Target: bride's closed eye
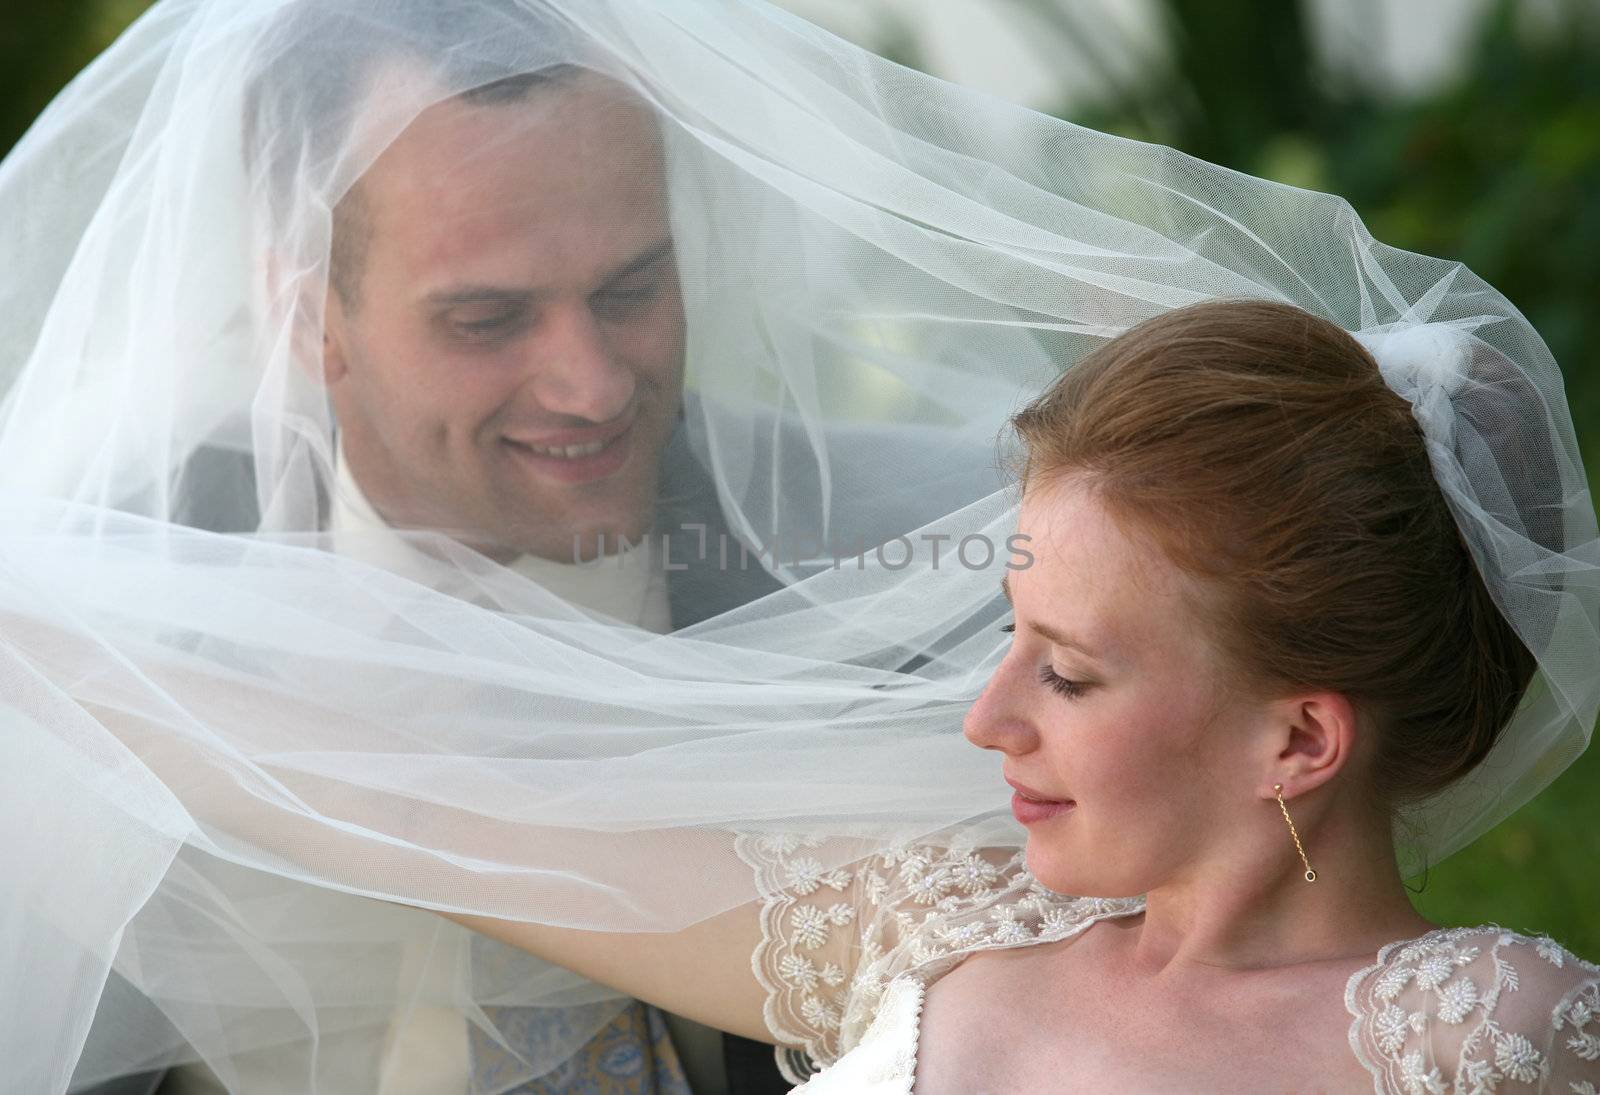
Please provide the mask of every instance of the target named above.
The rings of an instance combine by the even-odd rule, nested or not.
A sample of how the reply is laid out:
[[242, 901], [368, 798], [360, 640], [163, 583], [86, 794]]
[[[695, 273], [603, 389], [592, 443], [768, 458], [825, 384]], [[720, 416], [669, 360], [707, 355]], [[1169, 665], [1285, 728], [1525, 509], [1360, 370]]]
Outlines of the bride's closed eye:
[[[1060, 677], [1049, 664], [1039, 668], [1039, 678], [1042, 683], [1058, 694], [1068, 698], [1080, 698], [1087, 688], [1083, 683]], [[1011, 634], [1015, 632], [1017, 626], [1012, 622], [1000, 627], [1002, 633]]]
[[1058, 694], [1070, 698], [1080, 698], [1086, 690], [1086, 686], [1079, 682], [1062, 677], [1053, 670], [1049, 665], [1040, 666], [1039, 677], [1041, 682]]

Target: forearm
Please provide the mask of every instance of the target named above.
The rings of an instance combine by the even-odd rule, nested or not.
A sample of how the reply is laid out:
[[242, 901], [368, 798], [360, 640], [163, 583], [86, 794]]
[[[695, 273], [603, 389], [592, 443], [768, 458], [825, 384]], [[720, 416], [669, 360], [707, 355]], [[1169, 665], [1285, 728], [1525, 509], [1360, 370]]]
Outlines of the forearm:
[[774, 1040], [764, 1020], [765, 992], [754, 976], [750, 959], [761, 940], [760, 903], [754, 900], [675, 932], [596, 932], [463, 914], [441, 914], [482, 934], [527, 951], [614, 989], [720, 1030], [767, 1042]]
[[[136, 674], [125, 672], [88, 638], [35, 624], [27, 632], [36, 659], [76, 666], [105, 666], [109, 672], [80, 686], [79, 705], [165, 784], [206, 835], [199, 839], [232, 858], [299, 867], [305, 878], [350, 885], [399, 902], [447, 903], [485, 880], [475, 865], [504, 864], [493, 902], [496, 917], [452, 912], [441, 915], [632, 996], [725, 1031], [771, 1042], [763, 1016], [765, 993], [752, 971], [751, 958], [761, 939], [761, 902], [752, 899], [676, 931], [590, 931], [511, 919], [523, 913], [537, 917], [543, 891], [529, 883], [526, 895], [506, 890], [528, 879], [529, 847], [552, 857], [546, 841], [573, 837], [428, 801], [403, 802], [381, 790], [285, 768], [283, 756], [230, 755], [225, 740], [250, 748], [258, 720], [288, 732], [328, 726], [331, 713], [243, 676], [186, 668], [162, 650], [147, 650]], [[646, 836], [593, 833], [589, 853], [603, 862], [627, 850], [638, 866], [592, 882], [597, 901], [609, 894], [625, 907], [631, 899], [618, 891], [630, 878], [643, 888], [667, 885], [677, 855], [730, 864], [711, 886], [732, 886], [744, 871], [727, 834], [677, 834], [658, 852]], [[210, 727], [215, 737], [174, 729], [182, 725]], [[359, 740], [382, 739], [372, 727], [363, 727]], [[569, 889], [559, 901], [584, 900]]]

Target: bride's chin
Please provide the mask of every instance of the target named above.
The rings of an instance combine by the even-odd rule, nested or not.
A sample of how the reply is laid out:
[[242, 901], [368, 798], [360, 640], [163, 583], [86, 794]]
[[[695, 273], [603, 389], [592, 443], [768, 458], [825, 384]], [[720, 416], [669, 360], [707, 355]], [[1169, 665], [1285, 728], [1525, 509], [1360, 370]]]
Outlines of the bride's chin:
[[1074, 883], [1074, 879], [1081, 879], [1084, 874], [1081, 870], [1074, 871], [1067, 857], [1060, 854], [1062, 850], [1030, 834], [1024, 853], [1024, 860], [1029, 871], [1040, 884], [1057, 893], [1076, 895], [1086, 895], [1087, 891]]
[[1111, 899], [1141, 897], [1147, 890], [1129, 887], [1126, 872], [1117, 872], [1123, 877], [1110, 877], [1090, 865], [1087, 869], [1081, 853], [1069, 849], [1060, 842], [1052, 842], [1031, 834], [1024, 849], [1024, 862], [1037, 883], [1057, 894]]

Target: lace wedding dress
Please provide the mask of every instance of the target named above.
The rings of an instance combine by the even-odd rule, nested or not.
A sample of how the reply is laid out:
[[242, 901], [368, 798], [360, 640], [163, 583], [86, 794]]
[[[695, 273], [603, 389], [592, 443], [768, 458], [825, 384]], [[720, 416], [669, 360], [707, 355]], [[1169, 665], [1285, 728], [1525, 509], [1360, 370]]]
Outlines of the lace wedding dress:
[[[1031, 878], [1019, 853], [1008, 859], [973, 848], [916, 846], [873, 857], [848, 869], [825, 869], [814, 844], [788, 837], [745, 837], [739, 853], [756, 870], [764, 898], [762, 939], [752, 965], [767, 994], [766, 1023], [779, 1043], [805, 1050], [779, 1050], [780, 1067], [805, 1095], [887, 1095], [911, 1092], [915, 1077], [922, 1005], [927, 988], [971, 953], [1059, 941], [1081, 934], [1099, 921], [1141, 913], [1143, 899], [1072, 898], [1049, 892]], [[1412, 1094], [1530, 1092], [1593, 1095], [1600, 1089], [1600, 966], [1584, 961], [1550, 940], [1487, 927], [1441, 929], [1384, 946], [1346, 985], [1350, 1050], [1371, 1075], [1373, 1092]]]

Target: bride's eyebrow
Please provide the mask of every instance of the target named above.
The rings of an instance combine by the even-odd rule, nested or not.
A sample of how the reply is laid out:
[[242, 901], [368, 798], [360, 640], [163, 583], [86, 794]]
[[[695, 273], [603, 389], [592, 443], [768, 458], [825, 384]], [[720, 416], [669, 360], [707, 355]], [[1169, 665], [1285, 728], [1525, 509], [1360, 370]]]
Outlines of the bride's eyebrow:
[[[1029, 630], [1039, 635], [1055, 645], [1072, 649], [1091, 659], [1099, 661], [1104, 660], [1094, 649], [1082, 642], [1047, 624], [1031, 620], [1027, 625]], [[1000, 584], [1001, 591], [1009, 604], [1014, 604], [1009, 584], [1008, 576], [1002, 576]]]

